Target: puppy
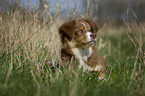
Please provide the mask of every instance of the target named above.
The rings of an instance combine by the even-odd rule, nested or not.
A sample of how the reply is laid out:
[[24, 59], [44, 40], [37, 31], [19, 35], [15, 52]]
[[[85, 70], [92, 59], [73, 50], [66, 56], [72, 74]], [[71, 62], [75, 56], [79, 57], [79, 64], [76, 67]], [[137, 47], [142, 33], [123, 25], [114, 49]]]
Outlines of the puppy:
[[[71, 20], [64, 23], [59, 28], [59, 33], [61, 40], [62, 45], [61, 52], [61, 58], [63, 62], [64, 63], [71, 64], [69, 63], [74, 62], [78, 61], [80, 70], [82, 67], [85, 72], [87, 70], [92, 71], [96, 71], [100, 72], [107, 69], [107, 67], [105, 59], [101, 58], [103, 57], [99, 55], [96, 49], [96, 40], [98, 28], [96, 24], [92, 21], [88, 19], [77, 19], [75, 20]], [[75, 63], [71, 63], [73, 64]]]

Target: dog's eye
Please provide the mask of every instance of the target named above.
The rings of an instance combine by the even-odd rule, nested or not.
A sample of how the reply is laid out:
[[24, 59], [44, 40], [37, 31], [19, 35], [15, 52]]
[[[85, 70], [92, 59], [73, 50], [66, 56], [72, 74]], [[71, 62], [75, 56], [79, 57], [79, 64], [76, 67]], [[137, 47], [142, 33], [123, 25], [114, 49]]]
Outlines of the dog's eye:
[[78, 30], [77, 32], [76, 30], [76, 34], [81, 35], [83, 34], [82, 30]]

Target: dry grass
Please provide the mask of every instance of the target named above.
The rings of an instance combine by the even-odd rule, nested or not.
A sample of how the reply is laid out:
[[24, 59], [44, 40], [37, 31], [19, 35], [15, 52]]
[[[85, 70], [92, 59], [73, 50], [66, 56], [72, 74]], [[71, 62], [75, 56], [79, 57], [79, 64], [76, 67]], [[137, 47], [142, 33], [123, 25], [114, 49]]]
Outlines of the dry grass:
[[[1, 76], [3, 77], [0, 84], [0, 89], [8, 90], [7, 88], [11, 87], [12, 78], [14, 78], [14, 82], [16, 77], [12, 77], [16, 74], [24, 74], [23, 80], [24, 79], [28, 80], [33, 77], [33, 83], [37, 85], [35, 94], [39, 96], [42, 94], [44, 95], [51, 93], [52, 94], [57, 94], [56, 90], [61, 93], [67, 95], [76, 95], [101, 94], [102, 91], [105, 95], [108, 94], [111, 96], [113, 94], [120, 94], [121, 96], [125, 94], [133, 95], [134, 93], [137, 95], [141, 95], [145, 94], [144, 90], [145, 88], [143, 85], [145, 77], [144, 75], [145, 61], [145, 43], [144, 45], [145, 40], [144, 35], [145, 37], [145, 29], [143, 24], [131, 23], [130, 25], [129, 21], [124, 21], [124, 25], [115, 27], [112, 25], [104, 24], [100, 29], [98, 34], [97, 47], [99, 51], [108, 61], [110, 68], [107, 70], [111, 72], [110, 73], [106, 81], [102, 80], [103, 81], [98, 81], [91, 72], [87, 74], [85, 73], [81, 73], [81, 71], [76, 69], [70, 70], [65, 71], [60, 69], [56, 66], [61, 62], [59, 62], [60, 56], [59, 58], [59, 53], [61, 46], [57, 28], [66, 20], [61, 20], [61, 16], [57, 16], [59, 14], [58, 11], [53, 16], [50, 14], [43, 18], [39, 19], [39, 12], [35, 12], [31, 15], [29, 11], [22, 14], [20, 9], [11, 14], [9, 12], [5, 15], [0, 13], [0, 55], [1, 59], [0, 60], [1, 66], [0, 70], [5, 72]], [[87, 10], [86, 14], [81, 16], [85, 17], [89, 15], [89, 10]], [[76, 14], [77, 12], [76, 10], [73, 18], [77, 18]], [[48, 91], [49, 93], [43, 94], [43, 90], [44, 92]], [[88, 7], [90, 3], [90, 0], [88, 0]], [[17, 85], [18, 81], [13, 84]], [[16, 75], [17, 79], [20, 75]], [[113, 87], [115, 91], [111, 91]], [[79, 91], [83, 89], [83, 93]], [[57, 18], [53, 19], [56, 15]], [[35, 89], [35, 86], [31, 87]], [[47, 24], [48, 20], [50, 22]], [[85, 76], [81, 75], [85, 74]], [[27, 90], [27, 86], [25, 90]], [[122, 92], [121, 94], [120, 89]]]
[[[34, 67], [38, 70], [35, 72], [43, 71], [43, 67], [45, 66], [46, 62], [51, 62], [53, 66], [54, 65], [55, 65], [58, 59], [59, 55], [60, 46], [60, 42], [58, 34], [57, 27], [61, 25], [62, 21], [58, 18], [57, 18], [54, 20], [52, 20], [40, 30], [40, 28], [50, 19], [44, 18], [42, 24], [39, 20], [38, 13], [34, 14], [33, 16], [31, 15], [21, 15], [20, 11], [16, 12], [11, 15], [3, 16], [1, 14], [1, 30], [0, 37], [1, 35], [0, 49], [0, 53], [2, 58], [12, 58], [8, 60], [9, 64], [9, 68], [5, 81], [5, 85], [8, 81], [9, 77], [12, 72], [12, 71], [16, 71], [21, 69], [26, 63], [26, 61], [31, 62], [29, 66]], [[34, 33], [37, 32], [36, 34]], [[40, 68], [41, 66], [41, 70]]]

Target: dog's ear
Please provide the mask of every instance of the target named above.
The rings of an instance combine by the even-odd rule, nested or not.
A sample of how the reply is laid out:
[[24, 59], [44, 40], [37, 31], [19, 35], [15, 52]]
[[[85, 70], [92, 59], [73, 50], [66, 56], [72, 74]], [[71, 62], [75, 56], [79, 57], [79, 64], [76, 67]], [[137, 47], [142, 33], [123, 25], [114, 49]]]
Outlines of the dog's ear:
[[98, 29], [99, 29], [97, 25], [91, 20], [87, 18], [84, 18], [83, 20], [91, 25], [92, 28], [94, 33], [97, 33]]
[[[73, 36], [76, 22], [76, 20], [70, 20], [72, 21], [68, 21], [63, 24], [62, 23], [62, 27], [61, 25], [58, 30], [62, 40], [63, 39], [64, 39], [71, 40]], [[63, 41], [64, 41], [65, 40], [63, 40]]]

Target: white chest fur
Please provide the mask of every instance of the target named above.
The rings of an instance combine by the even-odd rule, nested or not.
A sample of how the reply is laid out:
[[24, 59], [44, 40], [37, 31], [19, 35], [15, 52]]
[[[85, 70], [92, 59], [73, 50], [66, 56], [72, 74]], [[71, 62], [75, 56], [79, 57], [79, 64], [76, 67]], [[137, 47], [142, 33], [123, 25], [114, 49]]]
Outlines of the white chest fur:
[[93, 68], [88, 65], [87, 66], [87, 61], [90, 56], [92, 55], [93, 51], [92, 52], [91, 48], [73, 48], [72, 50], [74, 54], [78, 59], [80, 64], [79, 67], [80, 70], [83, 66], [83, 71], [89, 70], [90, 71], [98, 71], [96, 70], [100, 71], [102, 67], [101, 65], [97, 65]]
[[89, 57], [92, 55], [93, 51], [92, 52], [91, 48], [73, 48], [72, 50], [74, 54], [78, 59], [80, 64], [79, 67], [80, 68], [84, 67], [82, 68], [86, 69], [90, 69], [88, 65], [86, 64]]

